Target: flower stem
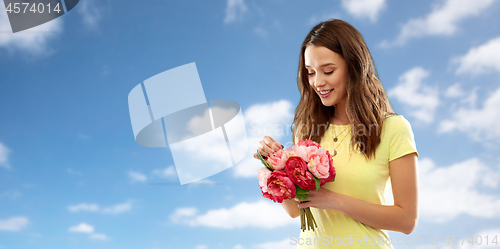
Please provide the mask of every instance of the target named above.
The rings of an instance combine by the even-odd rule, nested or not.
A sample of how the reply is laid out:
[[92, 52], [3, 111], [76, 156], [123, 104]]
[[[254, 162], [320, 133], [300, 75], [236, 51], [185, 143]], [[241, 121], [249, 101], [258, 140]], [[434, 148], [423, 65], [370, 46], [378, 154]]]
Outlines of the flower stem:
[[[301, 229], [302, 231], [309, 230], [315, 230], [314, 228], [316, 227], [317, 229], [317, 224], [311, 211], [309, 207], [305, 208], [300, 208], [299, 211], [301, 222]], [[305, 202], [303, 201], [299, 202], [301, 203]]]

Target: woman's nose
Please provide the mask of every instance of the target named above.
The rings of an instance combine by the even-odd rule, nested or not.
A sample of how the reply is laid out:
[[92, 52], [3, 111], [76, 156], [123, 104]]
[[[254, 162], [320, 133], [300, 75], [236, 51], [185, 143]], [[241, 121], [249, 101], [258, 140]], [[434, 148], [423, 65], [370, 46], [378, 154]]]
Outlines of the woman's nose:
[[314, 79], [314, 86], [317, 88], [324, 86], [326, 83], [326, 81], [324, 77], [322, 77], [318, 74], [317, 73]]

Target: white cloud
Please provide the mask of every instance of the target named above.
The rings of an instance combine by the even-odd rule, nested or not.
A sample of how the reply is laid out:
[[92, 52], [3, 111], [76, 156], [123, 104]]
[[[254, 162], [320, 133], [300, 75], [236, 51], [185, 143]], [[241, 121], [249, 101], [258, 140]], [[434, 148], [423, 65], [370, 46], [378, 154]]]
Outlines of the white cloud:
[[381, 10], [383, 10], [385, 6], [385, 0], [342, 0], [342, 7], [347, 10], [348, 13], [359, 19], [365, 18], [369, 18], [372, 22], [376, 22]]
[[477, 94], [477, 90], [480, 88], [478, 87], [473, 88], [475, 89], [467, 90], [467, 91], [463, 89], [460, 83], [455, 83], [447, 88], [445, 92], [444, 91], [444, 96], [451, 99], [459, 100], [459, 103], [452, 103], [450, 106], [451, 113], [453, 113], [457, 107], [457, 104], [461, 104], [465, 106], [470, 106], [468, 107], [472, 108], [476, 106], [477, 98], [478, 98]]
[[196, 208], [192, 207], [189, 207], [185, 208], [180, 208], [176, 209], [174, 213], [171, 217], [174, 221], [178, 221], [177, 219], [180, 217], [191, 217], [195, 215], [198, 211]]
[[405, 105], [410, 112], [410, 115], [426, 123], [431, 123], [433, 120], [435, 111], [439, 103], [438, 92], [436, 88], [429, 87], [422, 82], [429, 74], [427, 71], [420, 67], [415, 67], [405, 73], [399, 77], [399, 82], [397, 86], [389, 91], [388, 95], [397, 99], [401, 103]]
[[9, 155], [11, 152], [11, 150], [4, 145], [5, 144], [0, 143], [0, 167], [6, 168], [7, 169], [11, 169], [11, 166], [9, 162]]
[[171, 165], [164, 169], [157, 169], [152, 171], [153, 174], [159, 177], [166, 178], [170, 178], [176, 176], [176, 171], [173, 165]]
[[477, 74], [484, 73], [489, 71], [494, 70], [500, 71], [500, 37], [498, 37], [490, 40], [486, 43], [477, 47], [471, 48], [466, 55], [453, 59], [455, 60], [452, 61], [459, 64], [455, 74], [462, 74], [466, 73]]
[[130, 211], [132, 207], [131, 202], [129, 201], [124, 203], [113, 205], [115, 206], [107, 207], [102, 209], [102, 212], [106, 214], [118, 214]]
[[246, 125], [248, 138], [249, 146], [251, 152], [233, 168], [234, 175], [238, 177], [257, 177], [256, 170], [263, 166], [260, 162], [253, 158], [253, 154], [257, 147], [259, 141], [261, 141], [266, 135], [271, 137], [277, 141], [281, 141], [286, 146], [291, 146], [291, 144], [286, 145], [282, 140], [283, 138], [291, 140], [292, 135], [290, 129], [291, 122], [293, 121], [293, 107], [290, 101], [284, 100], [261, 104], [255, 104], [249, 107], [244, 113], [244, 117]]
[[93, 233], [94, 229], [94, 227], [85, 223], [80, 223], [79, 225], [71, 227], [69, 229], [70, 232], [87, 233]]
[[[200, 130], [206, 130], [205, 124], [207, 120], [211, 120], [212, 124], [214, 119], [211, 118], [210, 112], [207, 108], [204, 112], [202, 116], [195, 116], [190, 119], [187, 124], [187, 130], [191, 132], [191, 134], [185, 137], [188, 138], [193, 137], [193, 135], [198, 135], [200, 132]], [[237, 115], [239, 110], [235, 108], [223, 108], [219, 106], [214, 106], [210, 108], [212, 113], [217, 113], [218, 117], [215, 119], [219, 120], [230, 119]]]
[[84, 223], [80, 223], [79, 225], [71, 227], [69, 229], [70, 232], [83, 233], [90, 234], [89, 237], [90, 239], [95, 240], [109, 240], [109, 236], [108, 238], [105, 234], [95, 233], [94, 232], [94, 227], [88, 224]]
[[482, 108], [468, 107], [461, 107], [453, 111], [450, 119], [445, 120], [440, 123], [439, 132], [449, 132], [457, 130], [465, 133], [472, 138], [479, 141], [497, 141], [500, 136], [500, 114], [497, 107], [500, 106], [500, 88], [497, 88], [485, 101]]
[[209, 247], [206, 245], [200, 245], [202, 244], [198, 245], [194, 248], [197, 249], [206, 249]]
[[26, 30], [15, 33], [12, 33], [12, 30], [10, 26], [10, 22], [6, 13], [4, 4], [0, 4], [0, 48], [4, 48], [11, 54], [18, 51], [31, 56], [38, 56], [51, 54], [52, 50], [49, 46], [49, 41], [53, 39], [63, 31], [63, 25], [62, 18], [57, 18], [48, 22]]
[[128, 171], [128, 175], [132, 183], [137, 182], [143, 182], [147, 181], [147, 176], [139, 172], [133, 171]]
[[449, 87], [448, 87], [446, 91], [445, 92], [445, 96], [451, 98], [456, 98], [461, 97], [465, 94], [464, 91], [459, 83], [456, 83]]
[[172, 222], [193, 226], [202, 226], [226, 229], [242, 228], [247, 227], [254, 227], [271, 229], [297, 223], [300, 220], [290, 218], [283, 209], [280, 204], [271, 203], [270, 201], [261, 200], [253, 203], [242, 202], [228, 209], [225, 208], [210, 210], [203, 214], [198, 214], [198, 209], [192, 207], [176, 209], [170, 218]]
[[[196, 141], [192, 139], [188, 142], [176, 144], [176, 152], [182, 151], [186, 155], [196, 155], [196, 158], [203, 160], [209, 165], [215, 167], [215, 165], [224, 165], [227, 161], [227, 157], [219, 156], [222, 153], [229, 153], [226, 143], [221, 143], [220, 141], [221, 137], [213, 135], [211, 136], [199, 136], [195, 137]], [[188, 172], [184, 171], [185, 167], [180, 167], [177, 164], [177, 170], [179, 174], [184, 174], [188, 175]], [[199, 144], [209, 144], [212, 146], [193, 146]], [[174, 145], [171, 144], [171, 150]]]
[[[247, 156], [234, 167], [233, 168], [234, 176], [238, 177], [242, 177], [253, 178], [257, 179], [257, 170], [263, 166], [261, 162], [254, 158], [253, 157], [253, 153], [256, 153], [252, 151], [252, 155]], [[254, 147], [256, 148], [257, 145], [255, 143]]]
[[[181, 135], [177, 136], [186, 138], [181, 142], [171, 143], [170, 149], [175, 158], [176, 164], [176, 171], [182, 184], [198, 180], [230, 168], [232, 165], [231, 150], [234, 156], [234, 160], [240, 161], [248, 151], [246, 139], [246, 134], [243, 115], [239, 110], [239, 106], [230, 105], [226, 105], [218, 103], [214, 103], [210, 110], [214, 115], [213, 124], [217, 129], [211, 130], [210, 121], [210, 113], [207, 109], [202, 115], [190, 117], [186, 127], [191, 134], [187, 136]], [[226, 132], [227, 138], [230, 142], [230, 149], [228, 146], [224, 132]], [[208, 131], [201, 134], [200, 131]], [[211, 145], [209, 146], [199, 146], [201, 145]]]
[[226, 23], [230, 23], [242, 18], [242, 17], [247, 10], [247, 7], [244, 1], [245, 0], [227, 0], [227, 2], [226, 13], [224, 21]]
[[97, 204], [92, 204], [82, 203], [77, 205], [69, 206], [67, 207], [70, 212], [77, 212], [84, 211], [91, 212], [95, 212], [99, 211], [100, 208], [99, 207]]
[[97, 234], [98, 233], [94, 234], [92, 234], [88, 237], [91, 239], [96, 240], [109, 240], [109, 239], [106, 235], [102, 234]]
[[478, 0], [474, 1], [466, 0], [448, 0], [444, 1], [438, 1], [443, 3], [433, 5], [433, 11], [426, 16], [410, 20], [401, 27], [401, 31], [397, 38], [393, 42], [383, 41], [381, 44], [382, 47], [388, 47], [394, 45], [404, 45], [409, 39], [427, 36], [447, 36], [455, 34], [457, 32], [459, 22], [469, 17], [477, 16], [490, 7], [495, 1], [493, 0]]
[[[473, 158], [450, 166], [437, 166], [430, 158], [424, 158], [419, 160], [418, 171], [419, 177], [419, 215], [424, 219], [434, 222], [441, 223], [449, 221], [457, 217], [462, 214], [466, 214], [478, 218], [500, 218], [500, 195], [489, 194], [481, 191], [480, 188], [488, 188], [497, 189], [500, 175], [500, 167], [492, 168], [487, 166], [477, 158]], [[389, 205], [393, 204], [393, 197], [391, 191], [387, 201]]]
[[28, 218], [24, 217], [14, 217], [4, 220], [0, 220], [0, 231], [19, 231], [23, 229], [30, 223]]
[[114, 205], [109, 207], [101, 208], [98, 204], [88, 203], [83, 203], [75, 205], [69, 206], [67, 207], [70, 212], [98, 212], [106, 214], [118, 214], [126, 212], [131, 210], [132, 206], [131, 201], [127, 201], [127, 202]]
[[77, 9], [78, 13], [82, 15], [84, 25], [88, 28], [93, 28], [97, 27], [97, 25], [101, 17], [100, 9], [96, 6], [95, 5], [93, 0], [88, 0], [84, 1], [80, 1], [76, 9]]
[[[251, 248], [260, 249], [290, 249], [295, 248], [297, 247], [298, 241], [298, 237], [295, 237], [295, 242], [290, 238], [287, 238], [281, 241], [269, 242], [264, 243], [255, 245]], [[297, 243], [297, 244], [293, 245], [292, 243]], [[301, 243], [304, 243], [302, 240]]]
[[279, 101], [261, 104], [255, 104], [251, 106], [245, 111], [244, 115], [250, 142], [255, 148], [258, 142], [266, 135], [270, 136], [276, 139], [279, 139], [285, 136], [291, 137], [290, 125], [293, 120], [293, 108], [292, 103], [286, 100], [281, 100]]

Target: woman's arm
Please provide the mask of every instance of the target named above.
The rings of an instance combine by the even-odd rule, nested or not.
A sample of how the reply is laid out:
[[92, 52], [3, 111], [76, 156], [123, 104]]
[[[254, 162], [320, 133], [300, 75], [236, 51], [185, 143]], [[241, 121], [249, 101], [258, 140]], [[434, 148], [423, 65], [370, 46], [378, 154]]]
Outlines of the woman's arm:
[[389, 206], [376, 204], [345, 195], [333, 192], [325, 188], [321, 188], [317, 191], [310, 191], [308, 194], [309, 202], [299, 204], [299, 208], [312, 207], [327, 209], [335, 209], [366, 225], [370, 226], [374, 228], [397, 231], [401, 232], [405, 234], [410, 234], [414, 229], [417, 223], [418, 215], [418, 188], [417, 159], [416, 154], [413, 153], [394, 160], [389, 163], [391, 181], [394, 199], [394, 206]]
[[295, 218], [299, 216], [300, 215], [298, 206], [297, 206], [299, 202], [292, 199], [293, 200], [283, 200], [283, 202], [281, 204], [282, 206], [285, 210], [290, 216], [290, 217]]

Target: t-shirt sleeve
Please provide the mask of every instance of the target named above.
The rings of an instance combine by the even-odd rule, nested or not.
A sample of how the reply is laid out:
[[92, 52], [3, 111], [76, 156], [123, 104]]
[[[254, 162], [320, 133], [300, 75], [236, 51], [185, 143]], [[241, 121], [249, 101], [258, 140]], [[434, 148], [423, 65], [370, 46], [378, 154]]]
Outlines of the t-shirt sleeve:
[[387, 131], [390, 135], [389, 150], [389, 161], [393, 160], [412, 153], [416, 153], [417, 159], [419, 155], [417, 151], [413, 132], [410, 124], [402, 115], [387, 118], [386, 122], [388, 122]]

